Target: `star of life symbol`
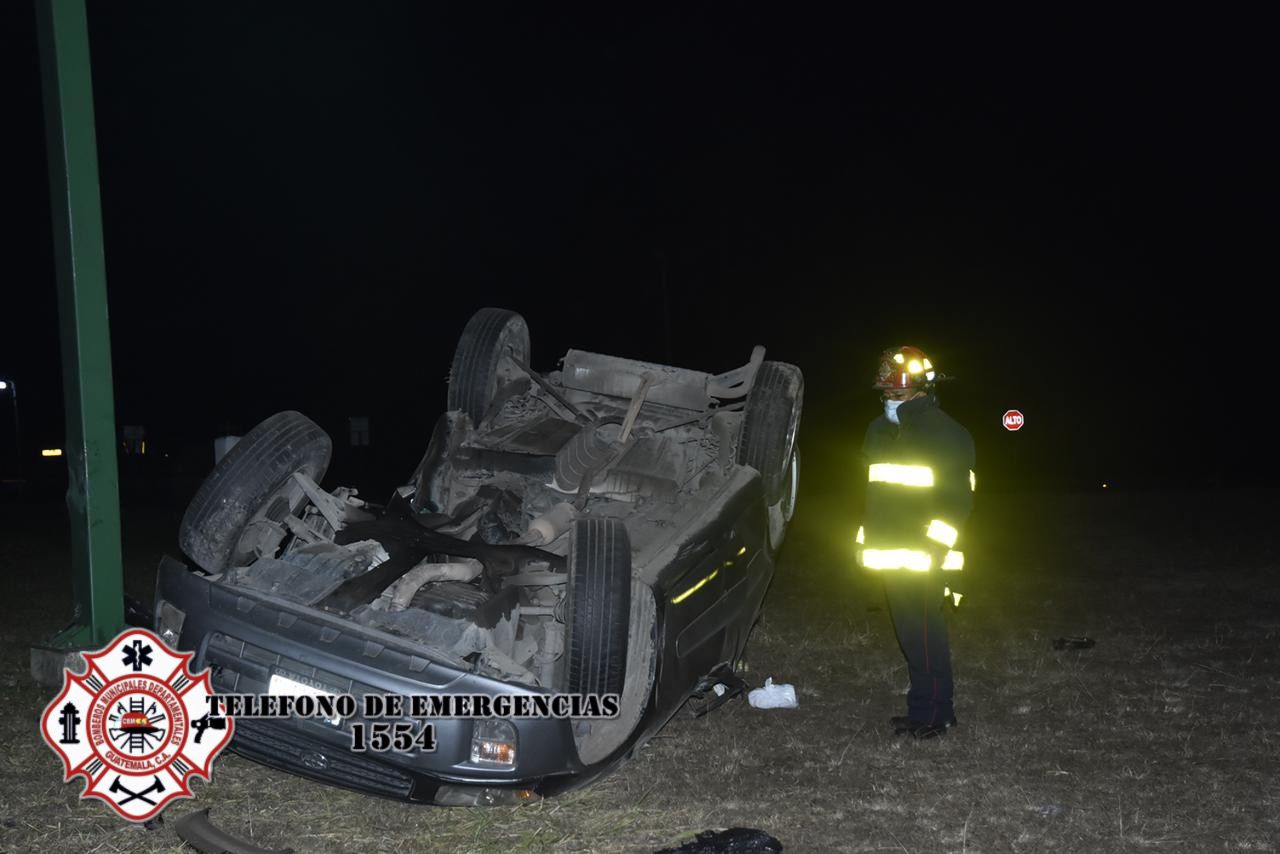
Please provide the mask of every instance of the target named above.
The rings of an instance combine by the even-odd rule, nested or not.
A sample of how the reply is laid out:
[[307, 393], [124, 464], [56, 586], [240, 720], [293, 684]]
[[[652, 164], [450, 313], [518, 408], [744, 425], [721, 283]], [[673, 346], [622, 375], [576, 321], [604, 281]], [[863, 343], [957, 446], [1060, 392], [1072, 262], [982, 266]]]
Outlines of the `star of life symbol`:
[[82, 676], [65, 669], [63, 690], [44, 711], [41, 724], [43, 738], [64, 761], [65, 782], [82, 775], [88, 782], [80, 798], [100, 798], [125, 819], [141, 822], [156, 816], [171, 800], [194, 797], [188, 781], [195, 776], [210, 780], [213, 761], [234, 735], [233, 721], [226, 717], [211, 718], [208, 697], [213, 693], [207, 669], [198, 676], [188, 669], [193, 654], [174, 652], [149, 630], [130, 629], [115, 638], [106, 648], [82, 655], [88, 668]]

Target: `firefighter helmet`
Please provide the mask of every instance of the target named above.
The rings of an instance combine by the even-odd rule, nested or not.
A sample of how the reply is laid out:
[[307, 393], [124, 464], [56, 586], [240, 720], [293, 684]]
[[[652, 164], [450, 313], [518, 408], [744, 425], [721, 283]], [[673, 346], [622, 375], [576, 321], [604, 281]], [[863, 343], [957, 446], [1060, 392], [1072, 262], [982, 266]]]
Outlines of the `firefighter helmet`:
[[872, 387], [881, 390], [904, 389], [914, 388], [927, 389], [947, 377], [936, 370], [924, 352], [913, 346], [890, 347], [882, 352], [875, 382]]

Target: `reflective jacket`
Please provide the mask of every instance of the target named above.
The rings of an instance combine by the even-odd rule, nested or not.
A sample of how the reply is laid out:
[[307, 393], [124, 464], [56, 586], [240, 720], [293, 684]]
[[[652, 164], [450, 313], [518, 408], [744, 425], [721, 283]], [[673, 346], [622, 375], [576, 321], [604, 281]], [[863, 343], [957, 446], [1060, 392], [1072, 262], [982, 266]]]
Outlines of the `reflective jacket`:
[[968, 431], [940, 408], [936, 397], [931, 394], [902, 403], [896, 411], [901, 424], [895, 425], [882, 414], [870, 424], [862, 447], [868, 478], [864, 521], [857, 534], [859, 564], [871, 570], [925, 572], [939, 567], [946, 572], [964, 568], [962, 530], [971, 510], [976, 482], [973, 441]]

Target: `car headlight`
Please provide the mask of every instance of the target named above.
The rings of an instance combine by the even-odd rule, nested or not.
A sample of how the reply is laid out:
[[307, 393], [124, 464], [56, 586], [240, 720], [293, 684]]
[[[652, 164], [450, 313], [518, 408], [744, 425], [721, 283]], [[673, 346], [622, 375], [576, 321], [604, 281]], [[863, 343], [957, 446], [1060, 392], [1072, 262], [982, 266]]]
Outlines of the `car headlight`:
[[497, 719], [475, 722], [471, 744], [470, 759], [471, 764], [493, 767], [513, 767], [516, 761], [517, 749], [517, 738], [515, 729], [510, 721]]
[[186, 614], [167, 601], [161, 600], [157, 611], [156, 630], [159, 637], [171, 649], [177, 650]]

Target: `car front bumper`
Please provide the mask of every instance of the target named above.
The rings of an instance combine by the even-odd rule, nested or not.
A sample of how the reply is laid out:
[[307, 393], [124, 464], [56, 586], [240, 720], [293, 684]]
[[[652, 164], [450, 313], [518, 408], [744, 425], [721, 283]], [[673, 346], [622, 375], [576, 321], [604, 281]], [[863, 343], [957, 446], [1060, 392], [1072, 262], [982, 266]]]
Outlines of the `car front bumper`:
[[[365, 628], [329, 614], [224, 584], [193, 573], [183, 563], [165, 556], [158, 570], [155, 609], [158, 631], [165, 614], [183, 614], [177, 648], [195, 653], [193, 672], [209, 667], [215, 694], [267, 694], [272, 673], [288, 675], [359, 698], [364, 694], [532, 695], [546, 692], [479, 675], [434, 659], [410, 641]], [[317, 718], [235, 719], [232, 750], [263, 764], [320, 781], [401, 800], [442, 803], [512, 803], [572, 787], [583, 772], [569, 719], [511, 718], [517, 736], [516, 762], [509, 768], [481, 767], [471, 762], [473, 719], [433, 719], [437, 744], [434, 752], [352, 752], [350, 723], [363, 720], [358, 715], [335, 726]]]

